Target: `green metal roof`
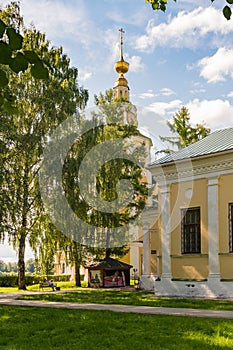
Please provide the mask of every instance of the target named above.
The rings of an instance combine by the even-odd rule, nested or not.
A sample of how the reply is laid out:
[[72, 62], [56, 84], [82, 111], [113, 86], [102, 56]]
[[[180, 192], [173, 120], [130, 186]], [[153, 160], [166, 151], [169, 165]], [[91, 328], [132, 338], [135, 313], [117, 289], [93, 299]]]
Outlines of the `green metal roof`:
[[233, 128], [228, 128], [215, 131], [204, 138], [176, 152], [167, 155], [155, 161], [151, 165], [167, 163], [184, 159], [197, 157], [206, 155], [225, 151], [233, 149]]

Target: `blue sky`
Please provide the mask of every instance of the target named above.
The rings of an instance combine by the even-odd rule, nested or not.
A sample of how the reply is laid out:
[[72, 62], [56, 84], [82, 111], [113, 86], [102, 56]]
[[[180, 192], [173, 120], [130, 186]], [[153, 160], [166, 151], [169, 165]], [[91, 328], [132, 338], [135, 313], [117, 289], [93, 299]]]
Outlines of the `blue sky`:
[[[232, 85], [233, 71], [233, 21], [227, 21], [221, 13], [221, 9], [225, 4], [225, 0], [215, 0], [213, 5], [210, 0], [186, 0], [168, 1], [168, 8], [166, 13], [154, 11], [142, 0], [21, 0], [21, 11], [27, 26], [32, 23], [41, 31], [45, 33], [52, 46], [62, 46], [65, 53], [70, 57], [72, 65], [79, 69], [79, 83], [89, 90], [90, 96], [88, 107], [93, 107], [93, 95], [112, 87], [118, 75], [114, 70], [114, 64], [119, 56], [119, 28], [123, 27], [125, 31], [124, 40], [124, 57], [130, 64], [130, 69], [126, 76], [130, 86], [131, 100], [139, 109], [138, 115], [140, 126], [151, 131], [154, 137], [168, 132], [166, 126], [166, 120], [170, 119], [184, 104], [190, 111], [192, 123], [204, 121], [212, 130], [233, 125], [233, 89]], [[0, 0], [1, 4], [5, 5], [10, 1]]]
[[[217, 0], [212, 4], [210, 0], [186, 0], [168, 1], [168, 8], [166, 13], [152, 11], [151, 7], [141, 0], [21, 0], [21, 12], [28, 27], [32, 22], [37, 29], [45, 33], [52, 46], [62, 46], [65, 53], [70, 57], [72, 65], [79, 69], [79, 83], [89, 90], [90, 98], [88, 108], [93, 107], [93, 95], [112, 87], [118, 75], [114, 70], [114, 63], [119, 57], [119, 28], [123, 27], [125, 31], [124, 40], [124, 57], [131, 65], [126, 77], [129, 83], [131, 101], [137, 106], [139, 123], [142, 130], [150, 135], [154, 141], [156, 149], [163, 146], [159, 140], [159, 135], [164, 136], [168, 134], [166, 123], [183, 105], [189, 109], [192, 123], [204, 122], [213, 130], [233, 125], [233, 20], [227, 21], [221, 13], [221, 9], [225, 4], [225, 0]], [[0, 256], [11, 254], [0, 247]], [[5, 5], [10, 2], [0, 0], [0, 4]]]

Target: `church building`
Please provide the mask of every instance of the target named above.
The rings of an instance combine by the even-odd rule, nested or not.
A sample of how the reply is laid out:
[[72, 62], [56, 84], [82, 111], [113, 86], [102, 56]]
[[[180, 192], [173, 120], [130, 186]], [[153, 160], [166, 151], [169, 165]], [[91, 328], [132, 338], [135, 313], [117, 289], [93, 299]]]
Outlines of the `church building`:
[[[149, 198], [146, 208], [143, 212], [143, 223], [138, 232], [138, 237], [130, 245], [130, 252], [124, 257], [121, 260], [132, 265], [136, 275], [140, 276], [141, 284], [145, 289], [151, 289], [151, 284], [153, 287], [154, 280], [153, 273], [156, 274], [157, 270], [156, 268], [157, 262], [154, 254], [150, 252], [150, 247], [148, 243], [149, 242], [148, 238], [150, 234], [147, 228], [151, 226], [150, 217], [151, 209], [155, 207], [151, 198]], [[137, 109], [130, 101], [129, 89], [128, 82], [125, 77], [124, 74], [128, 72], [129, 68], [129, 63], [124, 60], [123, 55], [123, 29], [120, 29], [120, 60], [116, 62], [115, 69], [119, 76], [113, 88], [114, 92], [114, 99], [117, 100], [123, 97], [128, 102], [130, 106], [127, 110], [124, 121], [126, 124], [138, 126], [137, 113]], [[147, 167], [151, 161], [151, 154], [152, 140], [141, 133], [138, 136], [134, 137], [135, 144], [144, 145], [146, 157], [145, 162], [146, 166], [143, 172], [143, 176], [149, 187], [152, 185], [151, 174]], [[142, 230], [144, 226], [146, 230]], [[152, 264], [150, 268], [147, 267]]]
[[[218, 130], [197, 142], [183, 149], [157, 160], [149, 166], [152, 176], [157, 182], [159, 194], [158, 210], [153, 212], [152, 217], [157, 219], [150, 228], [151, 233], [148, 252], [156, 249], [157, 255], [157, 276], [154, 286], [155, 295], [172, 296], [218, 297], [233, 298], [233, 162], [233, 128], [226, 129]], [[148, 273], [152, 274], [151, 265], [147, 264]]]
[[[135, 273], [140, 276], [140, 287], [147, 290], [152, 290], [159, 296], [202, 297], [218, 297], [233, 298], [233, 152], [233, 128], [226, 128], [212, 133], [201, 140], [185, 148], [161, 158], [151, 163], [150, 153], [152, 145], [151, 139], [141, 134], [137, 136], [136, 143], [145, 145], [147, 156], [144, 174], [153, 189], [154, 198], [148, 198], [148, 202], [142, 216], [142, 227], [138, 232], [138, 236], [130, 245], [130, 252], [122, 259], [122, 262], [132, 265]], [[115, 83], [113, 90], [115, 100], [123, 98], [130, 103], [129, 87], [125, 75], [130, 67], [123, 57], [123, 30], [120, 28], [120, 59], [116, 62], [115, 69], [119, 76]], [[136, 107], [129, 103], [130, 107], [124, 115], [124, 123], [138, 125]], [[58, 265], [62, 266], [62, 274], [67, 272], [65, 261], [61, 261]]]
[[[139, 234], [138, 239], [131, 244], [129, 263], [136, 268], [140, 276], [140, 284], [141, 288], [154, 291], [157, 296], [206, 297], [215, 297], [233, 298], [233, 151], [233, 128], [226, 128], [212, 133], [203, 139], [185, 148], [150, 163], [150, 149], [152, 144], [149, 138], [147, 142], [148, 157], [147, 162], [147, 177], [154, 187], [153, 194], [159, 197], [155, 204], [150, 197], [142, 216], [143, 229]], [[128, 64], [123, 60], [121, 35], [121, 60], [115, 64], [119, 77], [114, 88], [116, 98], [123, 95], [129, 99], [129, 90], [127, 82], [124, 78], [124, 74], [128, 69]]]

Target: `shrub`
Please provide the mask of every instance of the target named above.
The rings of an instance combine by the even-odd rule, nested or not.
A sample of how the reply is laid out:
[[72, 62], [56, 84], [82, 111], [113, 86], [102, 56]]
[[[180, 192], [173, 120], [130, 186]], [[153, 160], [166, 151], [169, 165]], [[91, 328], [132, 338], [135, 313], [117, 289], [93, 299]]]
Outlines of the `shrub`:
[[[43, 275], [26, 275], [25, 277], [26, 281], [26, 285], [29, 285], [38, 284], [46, 279], [52, 279], [56, 282], [60, 282], [61, 281], [66, 282], [70, 280], [71, 275], [51, 275], [47, 276]], [[13, 287], [17, 286], [17, 282], [18, 278], [17, 275], [11, 276], [13, 275], [0, 275], [0, 287]]]
[[0, 277], [0, 287], [13, 287], [17, 286], [17, 281], [18, 277], [16, 276], [7, 275], [3, 275], [1, 276]]

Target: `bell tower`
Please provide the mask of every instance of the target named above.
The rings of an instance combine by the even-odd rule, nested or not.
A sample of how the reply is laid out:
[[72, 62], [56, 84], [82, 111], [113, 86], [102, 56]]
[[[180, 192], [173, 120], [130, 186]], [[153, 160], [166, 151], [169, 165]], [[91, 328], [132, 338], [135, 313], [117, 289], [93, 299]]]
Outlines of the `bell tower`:
[[125, 79], [124, 74], [128, 72], [129, 67], [129, 63], [123, 60], [123, 35], [124, 31], [122, 27], [120, 30], [119, 28], [120, 36], [120, 60], [115, 63], [115, 69], [116, 71], [119, 75], [118, 79], [116, 80], [113, 88], [114, 92], [114, 99], [117, 100], [122, 98], [126, 100], [127, 101], [129, 101], [129, 90], [128, 81]]

